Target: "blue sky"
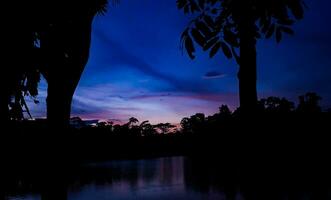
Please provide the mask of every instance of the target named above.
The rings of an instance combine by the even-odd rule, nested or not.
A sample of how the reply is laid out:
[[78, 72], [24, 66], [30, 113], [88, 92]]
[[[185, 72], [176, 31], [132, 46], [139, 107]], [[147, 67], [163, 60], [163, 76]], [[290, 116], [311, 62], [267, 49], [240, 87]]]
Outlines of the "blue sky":
[[[180, 35], [190, 19], [176, 8], [176, 0], [122, 0], [120, 4], [115, 7], [110, 7], [106, 16], [96, 16], [93, 26], [92, 42], [90, 59], [75, 94], [72, 109], [72, 115], [88, 119], [110, 119], [116, 121], [126, 121], [131, 115], [141, 120], [149, 120], [153, 123], [162, 122], [178, 123], [181, 118], [200, 112], [211, 114], [217, 112], [220, 105], [227, 104], [233, 109], [238, 106], [238, 86], [236, 75], [238, 68], [234, 61], [228, 60], [220, 53], [213, 59], [208, 59], [208, 55], [201, 53], [192, 62], [186, 54], [180, 51]], [[331, 29], [329, 25], [331, 15], [328, 9], [331, 5], [330, 1], [324, 0], [315, 1], [307, 0], [308, 9], [304, 20], [300, 21], [295, 27], [296, 33], [295, 37], [285, 37], [282, 43], [278, 44], [273, 40], [261, 40], [258, 44], [258, 89], [260, 97], [274, 95], [283, 96], [295, 101], [297, 96], [309, 91], [318, 92], [323, 98], [322, 104], [326, 107], [331, 107], [331, 87], [329, 83], [331, 75], [331, 63], [330, 59], [331, 51]], [[45, 83], [41, 83], [41, 104], [32, 106], [33, 113], [37, 117], [45, 116]]]

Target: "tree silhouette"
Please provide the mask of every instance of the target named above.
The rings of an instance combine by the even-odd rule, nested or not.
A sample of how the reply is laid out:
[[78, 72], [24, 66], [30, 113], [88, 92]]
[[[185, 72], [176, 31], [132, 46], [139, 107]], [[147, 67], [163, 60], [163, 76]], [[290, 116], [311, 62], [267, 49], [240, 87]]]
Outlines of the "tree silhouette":
[[175, 128], [175, 126], [169, 123], [160, 123], [156, 125], [154, 125], [155, 128], [159, 130], [160, 134], [164, 135], [169, 133], [172, 128]]
[[156, 129], [155, 131], [154, 126], [149, 123], [149, 121], [143, 121], [139, 126], [141, 131], [141, 135], [145, 136], [149, 136], [157, 134], [156, 133]]
[[288, 113], [294, 110], [294, 103], [289, 101], [288, 100], [284, 98], [274, 97], [269, 97], [266, 99], [261, 99], [259, 103], [263, 108], [264, 110], [268, 112], [279, 113]]
[[305, 95], [299, 96], [299, 104], [297, 110], [299, 112], [314, 113], [318, 113], [322, 111], [321, 106], [320, 108], [319, 103], [322, 98], [315, 93], [309, 92], [311, 93], [306, 93]]
[[180, 123], [182, 132], [192, 134], [190, 133], [194, 133], [193, 132], [192, 124], [190, 118], [186, 117], [182, 119]]
[[99, 121], [96, 125], [97, 128], [102, 130], [111, 132], [113, 131], [113, 127], [114, 123], [111, 121], [101, 121], [100, 123]]
[[[73, 1], [61, 2], [53, 2], [51, 12], [42, 14], [47, 19], [38, 31], [40, 43], [41, 72], [47, 81], [48, 85], [47, 108], [47, 118], [50, 124], [56, 127], [67, 127], [69, 124], [72, 98], [86, 64], [89, 58], [89, 54], [91, 39], [92, 24], [94, 17], [98, 14], [104, 14], [107, 10], [108, 0], [88, 0], [79, 2]], [[114, 0], [110, 2], [116, 3], [119, 0]]]
[[139, 121], [137, 118], [133, 117], [132, 117], [130, 118], [129, 119], [128, 126], [130, 127], [131, 126], [140, 122]]
[[204, 114], [202, 113], [198, 113], [194, 115], [193, 115], [189, 118], [184, 118], [182, 119], [180, 125], [181, 123], [181, 128], [183, 132], [188, 133], [203, 133], [207, 120]]
[[[28, 109], [25, 102], [24, 96], [31, 96], [35, 101], [34, 97], [38, 94], [37, 87], [39, 80], [37, 66], [35, 60], [36, 44], [35, 46], [36, 35], [33, 29], [32, 17], [29, 15], [26, 16], [28, 8], [26, 7], [22, 10], [21, 5], [16, 11], [20, 15], [25, 16], [21, 18], [18, 16], [14, 18], [6, 18], [2, 24], [7, 30], [0, 35], [4, 38], [2, 43], [3, 45], [2, 60], [4, 64], [1, 68], [0, 87], [1, 92], [0, 97], [0, 116], [1, 122], [7, 121], [11, 119], [22, 119], [24, 106], [27, 111]], [[11, 5], [12, 1], [8, 4]]]
[[[69, 123], [72, 97], [88, 59], [91, 40], [91, 30], [94, 17], [98, 14], [104, 14], [107, 10], [108, 0], [66, 1], [55, 1], [47, 2], [39, 0], [33, 2], [27, 1], [22, 1], [19, 7], [15, 3], [9, 2], [5, 7], [13, 7], [17, 8], [16, 12], [20, 17], [7, 20], [4, 26], [9, 29], [8, 33], [4, 33], [4, 37], [7, 41], [4, 45], [6, 52], [5, 57], [9, 62], [11, 66], [2, 71], [2, 76], [0, 79], [1, 90], [3, 91], [0, 95], [0, 121], [9, 120], [10, 117], [9, 112], [10, 101], [13, 95], [16, 95], [16, 102], [14, 111], [18, 114], [18, 105], [24, 105], [24, 98], [17, 98], [17, 94], [23, 93], [23, 96], [29, 95], [34, 98], [37, 94], [37, 86], [40, 79], [40, 73], [44, 76], [48, 84], [47, 107], [47, 116], [49, 123], [55, 127], [67, 127]], [[120, 0], [110, 0], [115, 5]]]
[[222, 105], [219, 109], [219, 114], [222, 116], [226, 117], [231, 116], [232, 112], [231, 111], [227, 105]]
[[139, 126], [142, 128], [140, 129], [142, 129], [150, 124], [148, 120], [141, 122]]
[[30, 97], [33, 101], [33, 102], [37, 104], [40, 102], [37, 100], [38, 90], [38, 86], [40, 79], [40, 74], [38, 70], [37, 71], [36, 66], [30, 66], [30, 67], [22, 69], [22, 71], [17, 73], [17, 77], [15, 86], [12, 91], [10, 95], [11, 95], [11, 99], [9, 103], [9, 118], [13, 120], [23, 120], [24, 118], [24, 113], [22, 112], [26, 112], [30, 118], [31, 119], [32, 119], [32, 115], [31, 114], [28, 106], [26, 102], [25, 97]]
[[[295, 21], [303, 18], [305, 3], [301, 0], [177, 0], [177, 7], [183, 10], [185, 14], [191, 14], [195, 17], [189, 24], [182, 34], [182, 48], [186, 50], [191, 59], [195, 58], [195, 49], [194, 42], [203, 48], [204, 51], [209, 51], [210, 57], [214, 57], [220, 49], [226, 57], [230, 59], [234, 57], [239, 65], [239, 70], [238, 77], [239, 81], [240, 109], [243, 113], [255, 112], [257, 109], [257, 94], [256, 83], [257, 79], [256, 46], [257, 40], [263, 37], [270, 38], [275, 35], [276, 41], [280, 42], [284, 33], [293, 35], [294, 31], [291, 28]], [[237, 54], [240, 50], [240, 55]]]

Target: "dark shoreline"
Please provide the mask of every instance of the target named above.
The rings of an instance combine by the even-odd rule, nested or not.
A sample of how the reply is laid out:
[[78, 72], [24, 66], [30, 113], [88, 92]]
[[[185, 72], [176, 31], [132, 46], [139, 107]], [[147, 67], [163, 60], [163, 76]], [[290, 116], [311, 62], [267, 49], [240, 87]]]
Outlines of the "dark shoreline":
[[[103, 184], [111, 183], [112, 176], [118, 177], [115, 171], [110, 174], [107, 168], [100, 167], [94, 168], [81, 168], [83, 163], [102, 163], [106, 161], [151, 159], [163, 157], [182, 156], [186, 158], [186, 165], [194, 176], [187, 176], [187, 180], [190, 186], [199, 189], [211, 186], [227, 193], [235, 193], [238, 189], [246, 195], [287, 194], [306, 192], [313, 192], [319, 195], [324, 195], [326, 190], [330, 188], [331, 173], [329, 159], [331, 150], [330, 139], [324, 131], [322, 125], [305, 134], [301, 131], [307, 131], [316, 126], [311, 124], [291, 134], [277, 131], [281, 129], [294, 129], [294, 127], [280, 127], [273, 129], [267, 134], [258, 131], [247, 135], [248, 130], [239, 133], [230, 129], [224, 129], [224, 134], [203, 135], [160, 135], [144, 137], [122, 136], [116, 136], [98, 132], [89, 132], [83, 133], [79, 130], [73, 130], [60, 135], [49, 134], [41, 129], [32, 133], [24, 132], [12, 134], [7, 137], [2, 136], [1, 155], [2, 161], [0, 173], [2, 178], [0, 182], [3, 187], [4, 195], [19, 194], [67, 195], [67, 187], [79, 180], [83, 186], [92, 182]], [[329, 199], [325, 197], [317, 200]], [[241, 126], [236, 130], [242, 130]]]
[[331, 117], [330, 113], [304, 114], [298, 113], [271, 114], [244, 120], [233, 118], [224, 119], [213, 126], [207, 126], [199, 131], [192, 133], [159, 134], [147, 136], [140, 136], [127, 133], [120, 135], [103, 128], [90, 128], [61, 130], [50, 130], [46, 125], [29, 122], [11, 124], [11, 132], [3, 132], [0, 136], [1, 160], [8, 164], [8, 168], [14, 166], [29, 165], [32, 169], [35, 165], [46, 166], [55, 166], [59, 163], [65, 163], [65, 166], [76, 165], [87, 162], [99, 162], [111, 160], [139, 159], [174, 156], [185, 156], [200, 160], [206, 160], [216, 166], [220, 163], [227, 163], [219, 167], [231, 171], [253, 171], [257, 173], [287, 174], [301, 172], [316, 174], [329, 173], [329, 160], [331, 149], [330, 127]]

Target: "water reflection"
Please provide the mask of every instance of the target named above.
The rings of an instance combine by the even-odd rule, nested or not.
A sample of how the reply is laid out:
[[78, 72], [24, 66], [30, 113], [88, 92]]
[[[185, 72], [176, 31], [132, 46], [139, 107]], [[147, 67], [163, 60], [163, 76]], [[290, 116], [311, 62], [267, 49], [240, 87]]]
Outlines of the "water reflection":
[[2, 171], [0, 199], [17, 200], [83, 200], [98, 199], [102, 200], [111, 199], [119, 199], [123, 200], [128, 199], [190, 199], [195, 200], [204, 199], [244, 200], [273, 199], [281, 200], [290, 199], [331, 199], [330, 190], [326, 187], [306, 187], [290, 189], [283, 186], [285, 182], [279, 184], [283, 185], [272, 184], [262, 181], [261, 184], [254, 184], [254, 181], [266, 180], [254, 175], [248, 179], [244, 179], [238, 175], [237, 169], [232, 166], [225, 163], [218, 163], [208, 159], [197, 159], [182, 157], [163, 158], [142, 160], [128, 160], [114, 161], [99, 163], [91, 163], [76, 167], [70, 167], [62, 165], [57, 167], [47, 168], [43, 167], [30, 169], [11, 169]]
[[[133, 197], [156, 198], [160, 196], [165, 195], [168, 193], [185, 193], [184, 176], [183, 172], [184, 168], [184, 157], [174, 157], [172, 158], [163, 158], [146, 160], [128, 161], [114, 161], [106, 163], [88, 165], [83, 168], [84, 174], [94, 173], [102, 171], [102, 174], [107, 174], [107, 176], [101, 177], [105, 180], [96, 179], [89, 183], [84, 189], [83, 194], [73, 194], [74, 198], [72, 199], [88, 199], [95, 195], [100, 195], [110, 197], [117, 199], [132, 199]], [[83, 183], [81, 180], [79, 184]], [[100, 178], [99, 176], [93, 176]]]
[[33, 173], [27, 169], [28, 173], [17, 173], [17, 171], [7, 175], [2, 181], [4, 191], [2, 199], [7, 199], [12, 200], [16, 199], [27, 200], [60, 200], [75, 199], [79, 200], [92, 199], [191, 199], [215, 199], [224, 196], [222, 192], [210, 191], [199, 191], [186, 182], [191, 180], [192, 174], [188, 174], [188, 165], [190, 165], [185, 157], [169, 157], [164, 158], [141, 160], [133, 160], [113, 161], [101, 163], [92, 163], [81, 166], [79, 168], [69, 169], [57, 168], [50, 170], [33, 170]]

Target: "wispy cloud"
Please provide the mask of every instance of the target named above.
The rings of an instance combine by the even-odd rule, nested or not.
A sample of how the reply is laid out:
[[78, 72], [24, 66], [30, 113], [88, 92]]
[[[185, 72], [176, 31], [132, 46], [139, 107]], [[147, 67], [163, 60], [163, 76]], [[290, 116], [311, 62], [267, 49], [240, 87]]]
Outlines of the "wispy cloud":
[[203, 77], [203, 79], [217, 79], [226, 77], [226, 74], [215, 71], [209, 71], [211, 72], [207, 72]]

